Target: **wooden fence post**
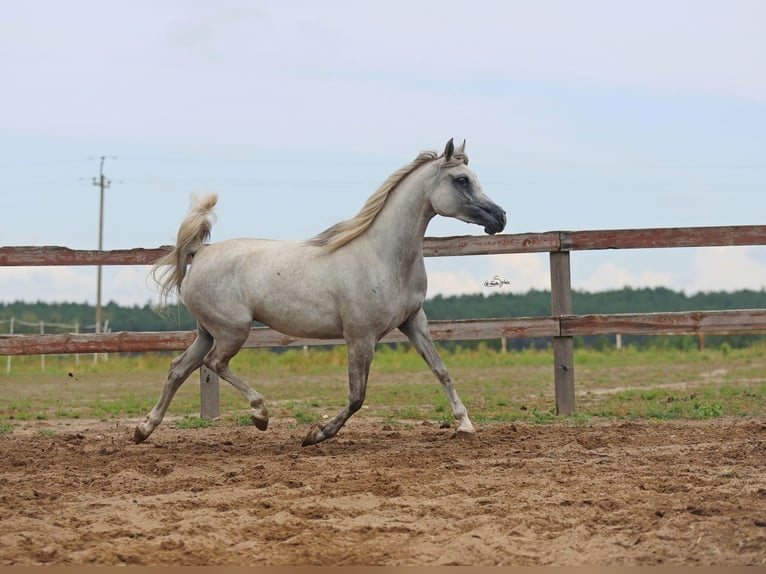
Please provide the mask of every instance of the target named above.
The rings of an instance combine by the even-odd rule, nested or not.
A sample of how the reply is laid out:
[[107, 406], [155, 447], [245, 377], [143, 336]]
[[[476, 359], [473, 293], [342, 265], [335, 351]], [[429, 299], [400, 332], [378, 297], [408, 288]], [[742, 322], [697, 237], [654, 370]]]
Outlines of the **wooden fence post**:
[[219, 378], [217, 374], [203, 365], [200, 368], [200, 418], [211, 420], [220, 418]]
[[555, 398], [557, 415], [572, 416], [575, 410], [574, 375], [573, 336], [560, 336], [561, 315], [572, 315], [570, 256], [569, 251], [550, 252], [551, 293], [552, 315], [559, 320], [559, 335], [553, 337]]

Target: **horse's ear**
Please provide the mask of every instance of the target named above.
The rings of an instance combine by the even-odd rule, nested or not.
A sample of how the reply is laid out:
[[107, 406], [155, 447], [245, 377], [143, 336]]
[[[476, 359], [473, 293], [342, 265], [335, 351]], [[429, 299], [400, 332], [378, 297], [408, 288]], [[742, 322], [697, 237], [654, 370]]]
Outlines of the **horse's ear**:
[[465, 153], [466, 140], [464, 139], [458, 151], [458, 152], [460, 155], [464, 155]]
[[454, 153], [454, 145], [453, 138], [450, 138], [445, 147], [444, 154], [445, 161], [450, 161]]

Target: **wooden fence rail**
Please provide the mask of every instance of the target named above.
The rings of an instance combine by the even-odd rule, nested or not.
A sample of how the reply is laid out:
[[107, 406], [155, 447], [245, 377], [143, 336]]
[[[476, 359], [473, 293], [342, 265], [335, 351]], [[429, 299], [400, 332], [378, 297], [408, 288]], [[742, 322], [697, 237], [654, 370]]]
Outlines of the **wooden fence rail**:
[[[766, 309], [599, 315], [573, 315], [572, 310], [570, 252], [579, 250], [630, 249], [766, 245], [766, 225], [576, 231], [425, 238], [423, 252], [426, 257], [549, 252], [551, 280], [551, 317], [449, 321], [432, 321], [430, 327], [434, 340], [470, 340], [500, 338], [552, 338], [554, 354], [554, 381], [556, 392], [556, 413], [568, 416], [575, 412], [573, 338], [578, 335], [621, 334], [657, 335], [664, 334], [761, 332], [766, 330]], [[95, 334], [33, 335], [0, 335], [0, 355], [177, 350], [187, 347], [195, 337], [193, 330], [167, 332], [126, 332]], [[55, 246], [0, 247], [0, 266], [149, 265], [169, 250], [168, 246], [107, 251], [77, 250]], [[342, 340], [301, 339], [287, 336], [265, 327], [252, 328], [245, 347], [275, 347], [343, 344]], [[202, 416], [209, 419], [219, 415], [217, 378], [203, 367], [201, 371]], [[407, 340], [397, 331], [386, 336], [381, 342], [396, 342]]]
[[[430, 321], [429, 327], [433, 340], [456, 341], [510, 338], [548, 338], [561, 336], [596, 335], [619, 333], [625, 335], [670, 335], [704, 333], [726, 334], [731, 333], [763, 332], [766, 321], [766, 309], [678, 312], [639, 314], [583, 315], [568, 315], [556, 317], [538, 317], [441, 321]], [[99, 353], [117, 353], [182, 350], [189, 346], [196, 337], [196, 331], [125, 332], [99, 333], [0, 335], [0, 356], [50, 354]], [[266, 327], [253, 327], [243, 348], [323, 346], [346, 344], [343, 339], [323, 339], [292, 337]], [[407, 342], [407, 338], [396, 329], [381, 339], [381, 343]]]

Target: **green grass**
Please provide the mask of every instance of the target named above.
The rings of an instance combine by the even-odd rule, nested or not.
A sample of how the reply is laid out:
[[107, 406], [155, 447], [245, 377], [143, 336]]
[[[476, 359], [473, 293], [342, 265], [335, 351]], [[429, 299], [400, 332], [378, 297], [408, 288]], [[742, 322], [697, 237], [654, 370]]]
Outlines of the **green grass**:
[[[575, 350], [576, 416], [566, 420], [576, 425], [599, 420], [631, 420], [706, 419], [727, 416], [766, 415], [766, 343], [740, 349], [679, 350], [669, 349]], [[153, 353], [134, 356], [109, 355], [108, 360], [95, 363], [82, 357], [77, 365], [74, 356], [47, 357], [45, 373], [40, 372], [40, 357], [13, 357], [11, 374], [0, 373], [0, 434], [11, 432], [15, 422], [58, 419], [113, 419], [144, 416], [156, 402], [173, 354]], [[534, 350], [499, 352], [482, 346], [442, 353], [460, 395], [474, 421], [481, 423], [516, 421], [544, 424], [559, 420], [554, 410], [552, 351]], [[292, 349], [279, 353], [247, 348], [231, 361], [233, 370], [265, 395], [272, 416], [290, 418], [300, 425], [313, 424], [335, 415], [347, 402], [348, 390], [345, 346], [331, 349]], [[418, 354], [405, 344], [393, 349], [382, 345], [373, 361], [365, 408], [354, 416], [374, 416], [390, 421], [430, 420], [441, 424], [454, 423], [444, 392]], [[167, 414], [181, 417], [183, 425], [199, 425], [199, 377], [195, 374], [177, 393]], [[251, 424], [247, 402], [226, 383], [221, 382], [221, 412], [243, 425]]]
[[706, 419], [727, 416], [743, 416], [764, 414], [764, 399], [766, 399], [766, 382], [744, 381], [739, 383], [692, 383], [682, 388], [670, 388], [654, 387], [646, 389], [630, 389], [617, 391], [610, 396], [602, 397], [595, 401], [593, 396], [588, 396], [580, 401], [582, 407], [593, 411], [594, 415], [610, 418], [633, 419]]
[[214, 421], [208, 419], [204, 419], [196, 417], [187, 416], [175, 422], [175, 427], [182, 429], [192, 429], [207, 428], [213, 425]]

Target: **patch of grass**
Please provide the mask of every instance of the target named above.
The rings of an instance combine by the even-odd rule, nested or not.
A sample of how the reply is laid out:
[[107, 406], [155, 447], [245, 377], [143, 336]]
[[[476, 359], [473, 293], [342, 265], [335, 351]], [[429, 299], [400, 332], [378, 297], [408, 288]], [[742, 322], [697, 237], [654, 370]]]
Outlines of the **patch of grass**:
[[55, 410], [54, 417], [57, 418], [64, 418], [77, 419], [82, 418], [80, 414], [77, 410], [63, 407], [60, 407]]
[[193, 429], [208, 428], [212, 426], [214, 422], [213, 420], [187, 416], [183, 418], [178, 420], [175, 424], [176, 428], [183, 429]]
[[384, 421], [385, 425], [392, 426], [396, 426], [400, 424], [400, 420], [399, 422], [397, 415], [393, 413], [390, 413], [384, 417]]
[[447, 428], [451, 427], [455, 420], [453, 415], [450, 413], [442, 413], [437, 420], [438, 423], [441, 428]]
[[310, 424], [318, 421], [322, 419], [321, 414], [308, 408], [299, 408], [293, 411], [293, 416], [298, 424]]
[[532, 413], [531, 422], [538, 424], [546, 423], [554, 421], [556, 417], [555, 413], [555, 409], [551, 409], [547, 411], [542, 412], [535, 408]]
[[718, 418], [724, 415], [724, 408], [719, 403], [712, 403], [704, 404], [698, 402], [694, 404], [694, 410], [692, 418], [701, 419]]
[[7, 434], [12, 434], [14, 428], [13, 424], [7, 421], [0, 421], [0, 435]]
[[420, 419], [424, 418], [423, 413], [419, 407], [413, 405], [409, 405], [400, 410], [398, 414], [400, 418], [409, 419]]
[[120, 416], [145, 414], [150, 410], [153, 404], [152, 400], [145, 398], [139, 398], [134, 395], [129, 395], [117, 398], [99, 398], [90, 405], [91, 414], [96, 417], [100, 418], [104, 417], [109, 418], [115, 418]]
[[578, 425], [582, 425], [587, 424], [591, 422], [593, 417], [591, 415], [584, 413], [575, 413], [570, 420], [573, 424]]
[[233, 415], [234, 424], [237, 426], [252, 426], [253, 424], [251, 416], [248, 414]]

